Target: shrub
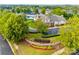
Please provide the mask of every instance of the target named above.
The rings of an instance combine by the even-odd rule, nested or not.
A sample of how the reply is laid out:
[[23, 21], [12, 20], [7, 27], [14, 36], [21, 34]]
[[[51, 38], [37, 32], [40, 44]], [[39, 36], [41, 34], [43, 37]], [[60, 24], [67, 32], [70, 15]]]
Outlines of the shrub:
[[37, 31], [41, 33], [44, 33], [48, 31], [48, 28], [47, 23], [46, 25], [43, 21], [42, 23], [42, 19], [38, 19], [35, 23]]

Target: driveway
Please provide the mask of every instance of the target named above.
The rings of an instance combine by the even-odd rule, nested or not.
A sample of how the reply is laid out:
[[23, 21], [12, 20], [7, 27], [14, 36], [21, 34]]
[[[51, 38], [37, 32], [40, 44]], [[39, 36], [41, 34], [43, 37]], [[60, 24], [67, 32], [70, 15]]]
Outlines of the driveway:
[[8, 44], [6, 40], [2, 40], [4, 39], [0, 36], [0, 55], [13, 55], [12, 51], [11, 50], [9, 45]]

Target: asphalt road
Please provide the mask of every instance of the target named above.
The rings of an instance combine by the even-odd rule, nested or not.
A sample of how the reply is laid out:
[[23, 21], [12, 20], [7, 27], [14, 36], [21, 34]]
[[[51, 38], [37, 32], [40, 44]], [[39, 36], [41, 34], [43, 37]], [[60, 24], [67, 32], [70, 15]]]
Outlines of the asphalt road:
[[13, 55], [13, 54], [10, 47], [5, 39], [4, 41], [3, 39], [0, 35], [0, 55]]

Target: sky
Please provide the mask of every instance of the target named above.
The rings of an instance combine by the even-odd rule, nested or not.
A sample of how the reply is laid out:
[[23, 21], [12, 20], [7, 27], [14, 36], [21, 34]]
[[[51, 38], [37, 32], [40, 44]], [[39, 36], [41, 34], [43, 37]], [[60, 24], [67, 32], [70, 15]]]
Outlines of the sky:
[[79, 0], [0, 0], [0, 4], [24, 4], [29, 5], [27, 4], [37, 5], [41, 5], [39, 4], [44, 5], [63, 5], [61, 4], [65, 5], [64, 4], [77, 5], [79, 4]]

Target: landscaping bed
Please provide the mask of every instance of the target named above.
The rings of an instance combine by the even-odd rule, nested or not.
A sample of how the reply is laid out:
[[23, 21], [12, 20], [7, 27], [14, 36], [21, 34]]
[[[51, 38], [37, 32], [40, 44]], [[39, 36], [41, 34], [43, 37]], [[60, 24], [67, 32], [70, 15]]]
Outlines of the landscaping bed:
[[44, 43], [36, 42], [28, 40], [26, 40], [27, 43], [33, 47], [37, 49], [47, 50], [58, 49], [62, 48], [63, 47], [60, 42], [52, 43]]

